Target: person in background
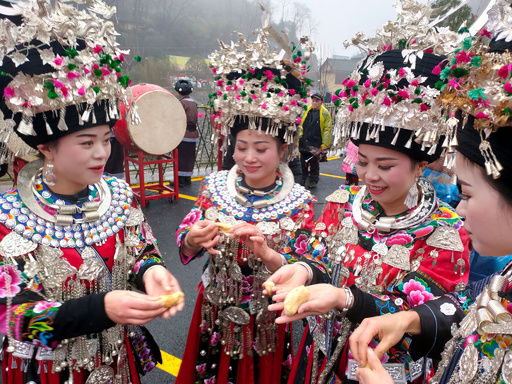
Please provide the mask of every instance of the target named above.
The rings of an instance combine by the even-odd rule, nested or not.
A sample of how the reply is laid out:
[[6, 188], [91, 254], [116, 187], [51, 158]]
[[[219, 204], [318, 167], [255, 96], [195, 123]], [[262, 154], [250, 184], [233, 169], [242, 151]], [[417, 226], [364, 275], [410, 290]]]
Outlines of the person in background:
[[345, 185], [353, 185], [357, 186], [359, 183], [359, 179], [357, 175], [356, 165], [358, 156], [358, 148], [352, 141], [348, 141], [347, 145], [345, 149], [345, 156], [343, 160], [342, 166], [342, 170], [345, 174], [346, 179], [345, 181]]
[[191, 184], [191, 178], [194, 167], [196, 152], [196, 146], [199, 136], [197, 129], [198, 112], [197, 103], [189, 96], [193, 91], [193, 86], [190, 80], [180, 79], [175, 84], [174, 89], [179, 93], [179, 100], [185, 111], [187, 121], [187, 125], [185, 135], [178, 147], [178, 186], [183, 187]]
[[330, 112], [323, 106], [323, 95], [314, 92], [311, 96], [311, 105], [307, 110], [302, 119], [299, 143], [299, 147], [302, 169], [302, 180], [301, 184], [310, 189], [316, 188], [319, 178], [320, 167], [319, 162], [319, 158], [326, 157], [327, 150], [330, 146], [332, 123]]

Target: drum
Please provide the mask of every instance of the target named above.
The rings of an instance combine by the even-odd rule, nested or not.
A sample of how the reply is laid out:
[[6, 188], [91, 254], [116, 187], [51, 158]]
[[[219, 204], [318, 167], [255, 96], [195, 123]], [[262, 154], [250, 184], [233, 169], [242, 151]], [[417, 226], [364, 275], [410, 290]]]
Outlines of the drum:
[[[186, 116], [183, 107], [177, 98], [167, 90], [159, 86], [151, 84], [138, 84], [131, 87], [133, 97], [141, 122], [137, 125], [131, 124], [129, 117], [129, 109], [125, 115], [126, 106], [121, 103], [120, 108], [122, 119], [117, 121], [113, 129], [115, 136], [125, 149], [134, 153], [141, 151], [150, 155], [162, 155], [168, 153], [178, 146], [184, 136], [186, 129]], [[124, 115], [128, 116], [127, 120]]]

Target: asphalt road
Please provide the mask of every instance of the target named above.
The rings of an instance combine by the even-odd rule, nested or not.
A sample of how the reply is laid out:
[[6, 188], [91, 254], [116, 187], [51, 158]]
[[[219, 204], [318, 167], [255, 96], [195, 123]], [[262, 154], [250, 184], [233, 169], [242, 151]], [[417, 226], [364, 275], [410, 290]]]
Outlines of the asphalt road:
[[[168, 268], [177, 278], [185, 295], [186, 302], [185, 309], [169, 320], [157, 319], [147, 325], [162, 351], [181, 360], [185, 346], [191, 319], [197, 296], [196, 290], [201, 276], [204, 259], [195, 260], [186, 266], [182, 265], [178, 253], [175, 237], [176, 229], [184, 217], [194, 205], [194, 201], [180, 197], [179, 202], [170, 202], [166, 199], [154, 200], [143, 210], [159, 242], [159, 246]], [[324, 207], [324, 198], [345, 182], [341, 169], [342, 159], [334, 159], [321, 164], [321, 171], [320, 181], [317, 188], [312, 191], [319, 199], [315, 209], [315, 219], [319, 216]], [[175, 376], [167, 371], [177, 372], [177, 364], [169, 370], [170, 364], [166, 364], [162, 369], [155, 369], [143, 378], [142, 383], [147, 384], [175, 383]], [[180, 194], [192, 197], [197, 197], [201, 181], [194, 181], [190, 187], [180, 188]], [[295, 346], [297, 346], [303, 330], [302, 322], [295, 322], [294, 327]]]

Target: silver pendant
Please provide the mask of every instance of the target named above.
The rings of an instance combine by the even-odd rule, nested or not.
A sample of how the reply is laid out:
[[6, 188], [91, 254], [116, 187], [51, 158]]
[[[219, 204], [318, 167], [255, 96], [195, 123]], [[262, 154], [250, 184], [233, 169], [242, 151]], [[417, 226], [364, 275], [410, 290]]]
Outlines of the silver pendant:
[[130, 213], [125, 223], [125, 226], [130, 227], [134, 226], [139, 225], [144, 221], [144, 216], [141, 210], [137, 208], [130, 208]]
[[469, 343], [465, 349], [460, 359], [459, 366], [459, 379], [463, 382], [471, 382], [477, 371], [478, 367], [478, 352], [476, 348], [473, 343]]
[[394, 244], [396, 245], [392, 245], [387, 254], [383, 255], [383, 262], [391, 266], [404, 270], [411, 271], [410, 254], [406, 247], [402, 245]]
[[501, 375], [506, 384], [512, 384], [512, 351], [508, 351], [505, 356], [504, 359], [502, 369], [502, 373]]
[[114, 377], [114, 370], [111, 366], [102, 365], [97, 368], [93, 371], [89, 377], [86, 382], [86, 384], [104, 384], [110, 382]]
[[440, 226], [430, 235], [426, 241], [427, 245], [438, 248], [459, 252], [463, 252], [464, 248], [458, 231], [452, 227], [444, 226]]
[[249, 324], [250, 320], [250, 315], [244, 310], [240, 308], [236, 307], [228, 307], [220, 313], [220, 316], [227, 319], [232, 322], [239, 325], [244, 325]]
[[0, 253], [3, 257], [7, 257], [12, 258], [27, 254], [34, 251], [38, 245], [31, 241], [26, 239], [20, 235], [15, 232], [11, 232], [4, 237], [0, 243]]
[[[388, 247], [383, 243], [377, 243], [372, 246], [372, 252], [376, 253], [384, 257], [385, 256], [388, 254]], [[385, 262], [384, 259], [383, 261]]]
[[209, 207], [205, 212], [205, 218], [208, 220], [212, 221], [216, 221], [219, 215], [219, 211], [214, 207]]
[[349, 201], [350, 193], [345, 189], [338, 189], [326, 197], [325, 201], [343, 204]]

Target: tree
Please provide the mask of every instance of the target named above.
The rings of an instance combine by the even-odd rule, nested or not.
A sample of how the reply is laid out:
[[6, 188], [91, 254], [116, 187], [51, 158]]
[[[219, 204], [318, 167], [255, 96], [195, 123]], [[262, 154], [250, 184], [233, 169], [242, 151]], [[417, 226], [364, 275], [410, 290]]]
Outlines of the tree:
[[[471, 25], [474, 20], [474, 15], [473, 15], [471, 7], [466, 4], [459, 9], [441, 22], [435, 25], [441, 27], [448, 27], [453, 31], [457, 32], [464, 22], [467, 22], [467, 28]], [[459, 0], [434, 0], [432, 4], [432, 8], [439, 11], [433, 13], [433, 17], [443, 16], [450, 10], [459, 5], [462, 2]]]
[[203, 57], [196, 55], [190, 58], [186, 63], [184, 69], [187, 75], [194, 76], [196, 79], [208, 77], [210, 74], [210, 70]]

